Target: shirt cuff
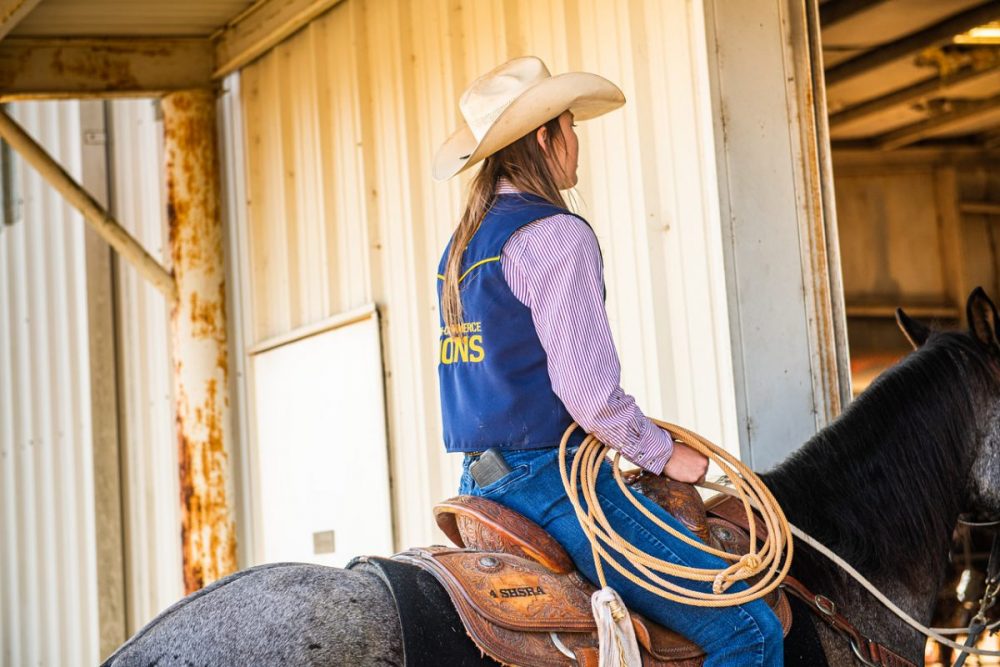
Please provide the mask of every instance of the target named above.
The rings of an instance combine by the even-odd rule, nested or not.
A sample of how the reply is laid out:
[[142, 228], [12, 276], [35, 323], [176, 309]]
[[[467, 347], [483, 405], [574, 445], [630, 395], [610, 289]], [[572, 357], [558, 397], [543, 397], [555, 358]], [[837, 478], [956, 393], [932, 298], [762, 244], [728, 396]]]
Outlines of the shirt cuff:
[[622, 454], [633, 463], [654, 474], [661, 474], [666, 464], [673, 452], [674, 443], [669, 433], [655, 425], [652, 421], [647, 419], [639, 438], [633, 446], [627, 451], [623, 450]]

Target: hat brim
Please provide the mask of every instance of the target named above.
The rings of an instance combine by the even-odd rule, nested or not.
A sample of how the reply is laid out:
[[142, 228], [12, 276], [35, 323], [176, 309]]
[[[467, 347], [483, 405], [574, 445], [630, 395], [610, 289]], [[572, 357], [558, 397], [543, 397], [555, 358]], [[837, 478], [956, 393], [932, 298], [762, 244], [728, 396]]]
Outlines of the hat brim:
[[443, 182], [514, 142], [567, 110], [573, 112], [575, 120], [586, 120], [602, 115], [623, 105], [625, 101], [622, 91], [613, 83], [598, 75], [582, 72], [570, 72], [546, 78], [517, 97], [501, 114], [480, 140], [476, 139], [468, 125], [464, 125], [444, 142], [435, 155], [432, 171], [434, 179]]

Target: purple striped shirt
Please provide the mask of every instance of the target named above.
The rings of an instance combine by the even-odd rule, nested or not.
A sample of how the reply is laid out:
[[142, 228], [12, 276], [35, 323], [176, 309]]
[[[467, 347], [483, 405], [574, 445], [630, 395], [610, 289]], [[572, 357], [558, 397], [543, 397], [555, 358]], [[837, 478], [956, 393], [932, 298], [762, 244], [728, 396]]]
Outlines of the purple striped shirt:
[[[591, 228], [578, 218], [568, 215], [556, 215], [532, 222], [514, 233], [502, 248], [500, 261], [505, 278], [516, 298], [530, 308], [537, 334], [547, 356], [548, 370], [554, 392], [562, 401], [570, 414], [585, 430], [619, 451], [632, 462], [651, 472], [660, 473], [673, 452], [673, 442], [669, 435], [650, 421], [620, 385], [620, 363], [613, 341], [603, 299], [603, 268], [597, 239]], [[496, 190], [500, 195], [519, 192], [507, 180], [501, 180]]]

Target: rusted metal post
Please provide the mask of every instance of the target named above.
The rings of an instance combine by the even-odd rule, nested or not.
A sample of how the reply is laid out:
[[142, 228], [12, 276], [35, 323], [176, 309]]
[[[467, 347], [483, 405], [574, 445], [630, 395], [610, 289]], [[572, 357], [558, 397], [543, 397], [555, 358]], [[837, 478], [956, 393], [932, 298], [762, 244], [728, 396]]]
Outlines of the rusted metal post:
[[183, 569], [186, 592], [190, 593], [236, 570], [236, 539], [230, 509], [229, 408], [223, 252], [218, 157], [216, 139], [215, 95], [212, 90], [189, 90], [169, 94], [162, 99], [164, 126], [170, 248], [178, 296], [171, 312], [176, 418], [179, 452], [182, 514]]

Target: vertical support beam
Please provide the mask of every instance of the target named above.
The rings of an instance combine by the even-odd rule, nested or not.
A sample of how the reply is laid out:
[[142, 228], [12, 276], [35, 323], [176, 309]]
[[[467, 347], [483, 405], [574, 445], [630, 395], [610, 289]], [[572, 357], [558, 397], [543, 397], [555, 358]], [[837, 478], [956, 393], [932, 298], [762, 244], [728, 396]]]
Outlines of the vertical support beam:
[[850, 390], [842, 289], [839, 274], [829, 156], [825, 153], [825, 127], [818, 122], [825, 112], [815, 95], [822, 81], [815, 81], [809, 32], [816, 27], [816, 0], [705, 1], [716, 128], [718, 176], [738, 421], [743, 459], [761, 471], [783, 459], [838, 414]]
[[939, 237], [942, 251], [943, 277], [950, 303], [956, 308], [957, 312], [964, 314], [966, 300], [969, 292], [965, 282], [964, 267], [963, 235], [959, 197], [957, 169], [950, 165], [936, 168], [934, 172], [935, 194]]
[[[89, 326], [92, 452], [93, 456], [99, 638], [101, 660], [105, 659], [127, 638], [124, 546], [119, 415], [119, 395], [116, 358], [115, 292], [113, 282], [113, 251], [92, 227], [85, 227], [87, 309]], [[80, 101], [82, 140], [81, 155], [83, 162], [81, 184], [104, 207], [108, 206], [109, 193], [105, 101]]]
[[230, 512], [231, 482], [229, 459], [230, 423], [222, 225], [214, 91], [206, 89], [173, 92], [163, 98], [168, 217], [170, 246], [178, 297], [171, 311], [171, 330], [174, 358], [174, 382], [181, 483], [183, 561], [185, 589], [189, 593], [236, 570], [236, 544], [234, 523]]

